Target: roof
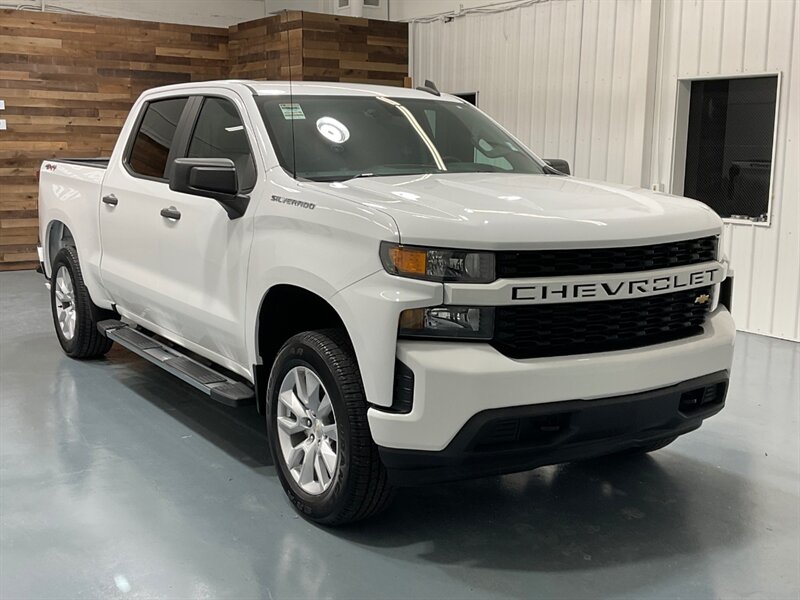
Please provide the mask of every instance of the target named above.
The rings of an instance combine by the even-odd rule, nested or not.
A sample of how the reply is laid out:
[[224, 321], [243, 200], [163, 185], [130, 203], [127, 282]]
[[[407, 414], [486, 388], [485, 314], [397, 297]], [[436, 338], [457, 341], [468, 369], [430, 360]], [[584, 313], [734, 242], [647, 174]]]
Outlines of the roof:
[[[245, 85], [259, 95], [279, 95], [291, 93], [295, 95], [335, 95], [358, 96], [383, 96], [397, 98], [420, 98], [429, 100], [437, 97], [427, 92], [402, 87], [375, 85], [356, 83], [302, 81], [298, 82], [277, 81], [231, 80], [202, 81], [165, 86], [148, 90], [150, 92], [220, 86]], [[457, 97], [446, 94], [442, 94], [439, 99], [447, 101], [460, 101]]]

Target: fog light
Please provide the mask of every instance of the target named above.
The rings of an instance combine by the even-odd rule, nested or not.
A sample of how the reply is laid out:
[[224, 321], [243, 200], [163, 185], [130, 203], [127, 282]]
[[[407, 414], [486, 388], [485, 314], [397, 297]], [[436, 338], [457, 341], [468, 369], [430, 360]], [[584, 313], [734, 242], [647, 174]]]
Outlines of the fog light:
[[450, 338], [468, 340], [489, 340], [493, 337], [494, 323], [494, 307], [439, 306], [406, 310], [401, 313], [399, 324], [399, 335], [406, 337]]

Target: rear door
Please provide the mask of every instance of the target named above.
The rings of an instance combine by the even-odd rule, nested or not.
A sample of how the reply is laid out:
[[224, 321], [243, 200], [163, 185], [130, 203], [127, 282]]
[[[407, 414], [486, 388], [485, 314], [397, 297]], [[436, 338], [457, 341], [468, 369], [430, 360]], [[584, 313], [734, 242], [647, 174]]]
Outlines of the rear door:
[[[168, 322], [164, 312], [163, 281], [164, 274], [161, 264], [165, 258], [160, 246], [160, 235], [164, 225], [159, 214], [170, 191], [168, 186], [169, 166], [175, 155], [178, 133], [193, 101], [189, 96], [160, 98], [146, 103], [142, 106], [121, 157], [110, 162], [103, 184], [99, 218], [102, 253], [101, 274], [104, 284], [123, 315], [135, 316], [158, 325]], [[173, 256], [169, 260], [181, 260], [180, 256]]]

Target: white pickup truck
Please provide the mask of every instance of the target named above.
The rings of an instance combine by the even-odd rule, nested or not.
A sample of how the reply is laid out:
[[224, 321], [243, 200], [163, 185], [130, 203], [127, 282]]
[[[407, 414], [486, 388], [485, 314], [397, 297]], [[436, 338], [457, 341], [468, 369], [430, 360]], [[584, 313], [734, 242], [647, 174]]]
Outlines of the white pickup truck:
[[100, 357], [115, 341], [227, 405], [254, 404], [265, 417], [276, 471], [294, 507], [311, 520], [332, 525], [367, 517], [387, 505], [394, 487], [518, 471], [605, 454], [655, 450], [697, 427], [724, 406], [735, 332], [730, 312], [731, 277], [719, 247], [721, 219], [702, 203], [646, 190], [573, 178], [563, 161], [544, 161], [478, 109], [427, 84], [418, 90], [349, 84], [218, 81], [149, 89], [137, 100], [109, 159], [46, 160], [41, 168], [39, 204], [42, 270], [49, 281], [56, 334], [66, 354], [75, 358]]

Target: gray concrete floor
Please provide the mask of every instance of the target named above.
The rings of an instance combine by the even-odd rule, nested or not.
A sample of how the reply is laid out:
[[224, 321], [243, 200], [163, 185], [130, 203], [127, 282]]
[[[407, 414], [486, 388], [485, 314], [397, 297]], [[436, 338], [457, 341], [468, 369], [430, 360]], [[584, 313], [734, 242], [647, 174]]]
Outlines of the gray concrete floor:
[[270, 461], [262, 422], [251, 409], [234, 410], [213, 404], [187, 386], [122, 349], [114, 349], [106, 360], [79, 363], [63, 355], [56, 341], [41, 277], [32, 273], [0, 273], [0, 598], [17, 598], [561, 598], [602, 597], [641, 598], [798, 598], [800, 592], [800, 453], [798, 431], [800, 404], [800, 344], [743, 334], [738, 337], [732, 387], [726, 409], [698, 430], [650, 457], [604, 460], [541, 469], [528, 473], [401, 492], [392, 508], [379, 518], [340, 530], [322, 530], [297, 517], [285, 498]]

